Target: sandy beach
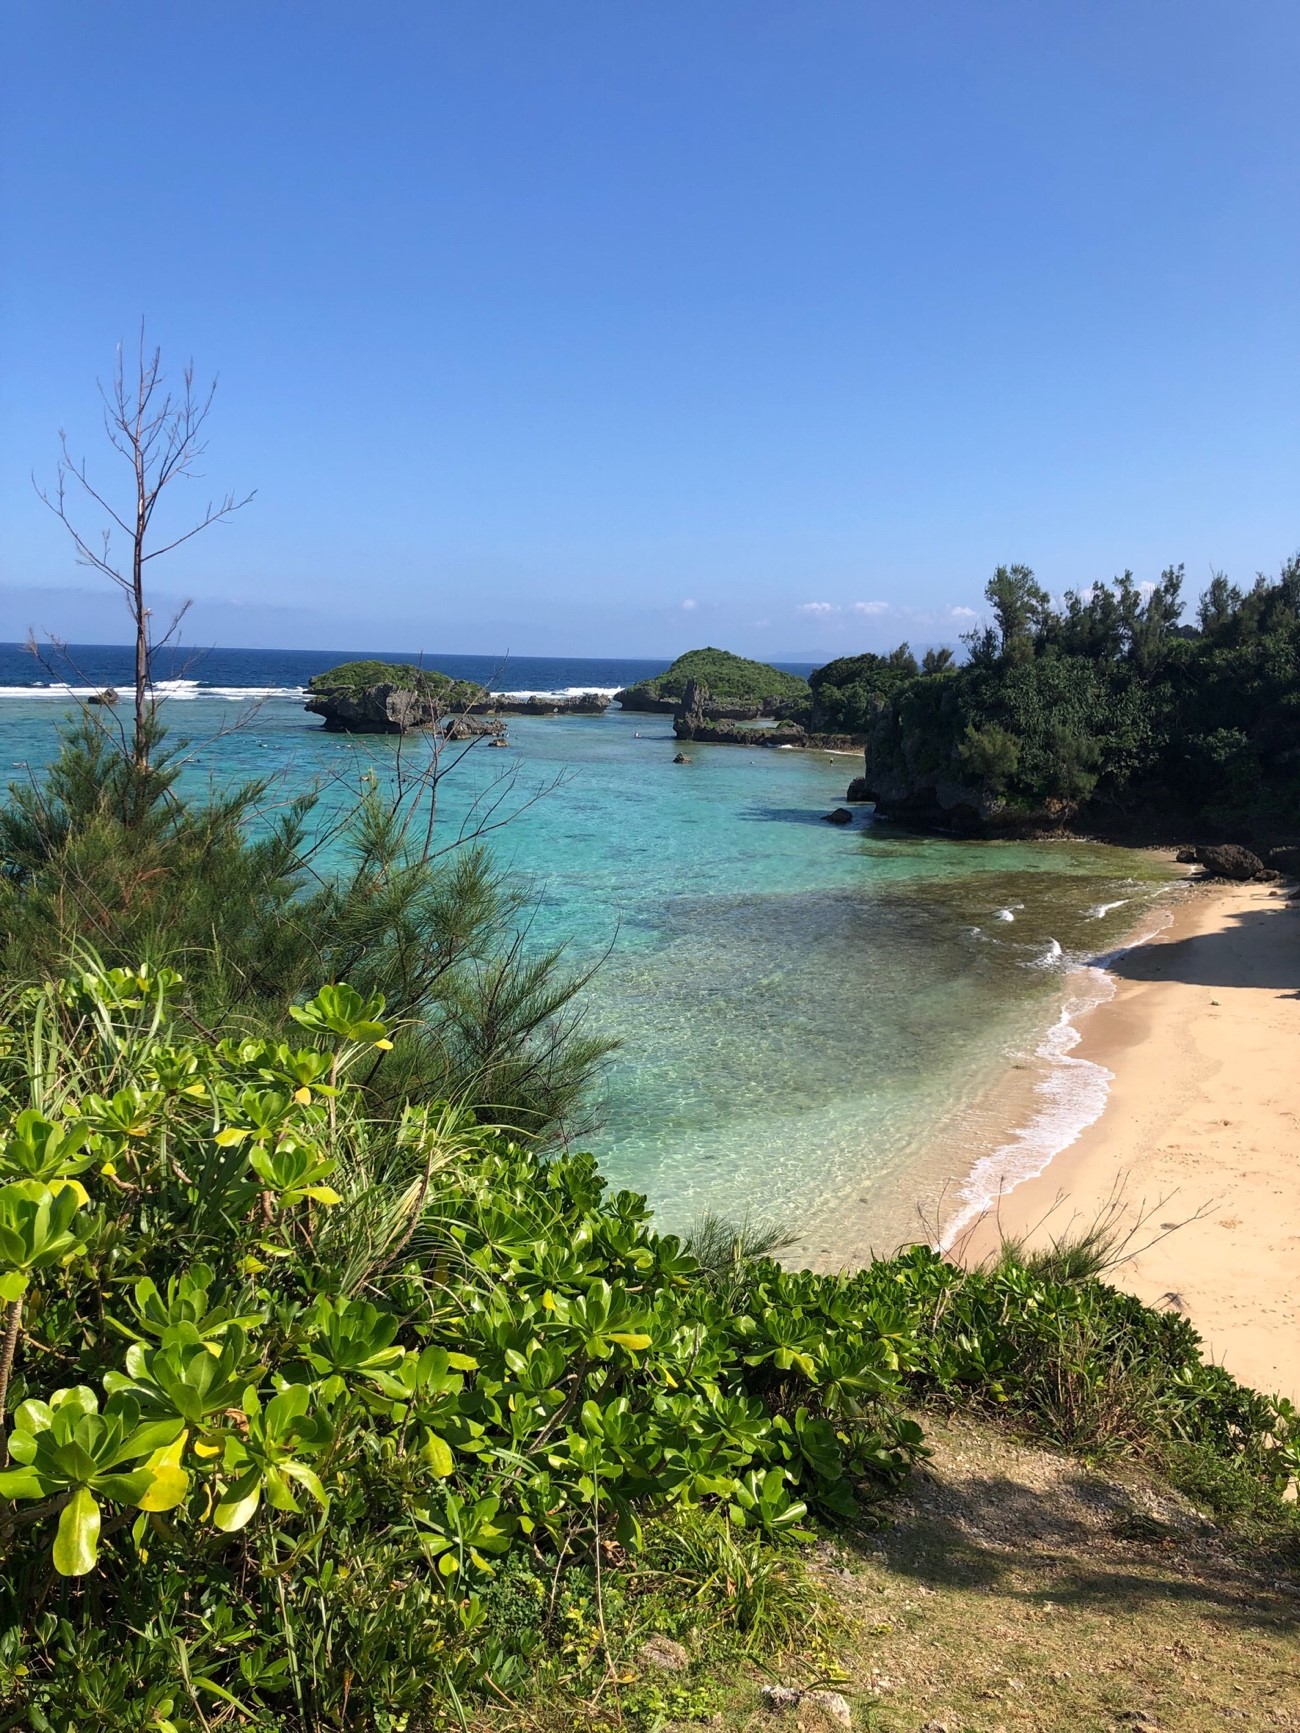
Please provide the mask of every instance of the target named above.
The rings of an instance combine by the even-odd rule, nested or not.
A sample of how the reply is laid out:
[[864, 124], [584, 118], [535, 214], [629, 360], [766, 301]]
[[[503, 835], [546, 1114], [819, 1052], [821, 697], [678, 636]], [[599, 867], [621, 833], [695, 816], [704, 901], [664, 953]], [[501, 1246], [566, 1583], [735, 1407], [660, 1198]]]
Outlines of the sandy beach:
[[1177, 1306], [1202, 1333], [1211, 1354], [1245, 1383], [1300, 1399], [1300, 907], [1280, 886], [1189, 885], [1165, 931], [1114, 960], [1115, 997], [1082, 1016], [1076, 1055], [1107, 1067], [1114, 1074], [1103, 1115], [1037, 1177], [1020, 1183], [958, 1243], [968, 1261], [988, 1255], [1002, 1233], [1040, 1243], [1090, 1223], [1121, 1193], [1119, 1214], [1127, 1227], [1147, 1216], [1130, 1255], [1108, 1278], [1151, 1304]]

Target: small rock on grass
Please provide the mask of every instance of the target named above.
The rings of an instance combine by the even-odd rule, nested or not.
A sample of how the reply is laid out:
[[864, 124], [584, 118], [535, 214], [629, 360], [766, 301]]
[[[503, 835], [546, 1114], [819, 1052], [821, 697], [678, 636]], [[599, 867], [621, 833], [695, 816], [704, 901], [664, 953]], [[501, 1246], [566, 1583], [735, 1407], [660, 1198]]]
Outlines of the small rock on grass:
[[802, 1699], [804, 1703], [817, 1709], [827, 1722], [845, 1728], [852, 1728], [852, 1714], [849, 1704], [841, 1694], [824, 1690], [814, 1690], [803, 1693]]
[[794, 1712], [798, 1707], [802, 1694], [799, 1690], [778, 1685], [768, 1685], [761, 1688], [760, 1699], [764, 1707], [773, 1713], [784, 1714]]
[[689, 1652], [679, 1643], [662, 1635], [657, 1634], [649, 1638], [637, 1651], [637, 1658], [641, 1665], [662, 1671], [677, 1672], [686, 1670], [690, 1664]]
[[774, 1713], [782, 1715], [793, 1713], [802, 1706], [813, 1709], [825, 1724], [844, 1728], [852, 1728], [852, 1714], [849, 1704], [841, 1694], [825, 1690], [803, 1690], [777, 1685], [761, 1687], [760, 1698], [765, 1708]]

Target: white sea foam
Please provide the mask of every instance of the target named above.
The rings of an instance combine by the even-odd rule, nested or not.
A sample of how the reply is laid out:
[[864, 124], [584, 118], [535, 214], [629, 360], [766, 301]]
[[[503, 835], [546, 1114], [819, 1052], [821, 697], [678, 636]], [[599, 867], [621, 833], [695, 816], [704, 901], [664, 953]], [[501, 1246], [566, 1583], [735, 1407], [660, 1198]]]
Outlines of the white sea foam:
[[1126, 898], [1095, 905], [1089, 912], [1089, 918], [1100, 919], [1114, 910], [1126, 905], [1131, 899]]
[[[153, 689], [157, 698], [171, 700], [216, 699], [234, 702], [247, 702], [266, 699], [300, 700], [306, 695], [302, 687], [206, 686], [192, 678], [157, 681]], [[39, 685], [0, 686], [0, 699], [43, 699], [64, 701], [97, 697], [108, 688], [104, 685], [76, 685], [60, 683], [47, 683]], [[116, 688], [124, 701], [132, 689], [127, 684]]]
[[288, 700], [300, 700], [305, 697], [305, 689], [300, 687], [207, 687], [195, 693], [176, 694], [183, 697], [212, 697], [234, 702], [281, 699]]
[[1003, 922], [1014, 922], [1015, 918], [1014, 912], [1009, 908], [1002, 908], [997, 910], [994, 918]]
[[1052, 968], [1063, 961], [1064, 955], [1062, 948], [1058, 940], [1050, 937], [1042, 950], [1033, 958], [1029, 961], [1028, 966], [1038, 968]]
[[551, 699], [588, 696], [598, 696], [612, 699], [620, 687], [572, 686], [556, 689], [514, 690], [494, 692], [493, 696], [504, 699], [520, 701], [532, 698]]
[[[1041, 1175], [1056, 1156], [1075, 1142], [1103, 1114], [1114, 1073], [1100, 1063], [1078, 1057], [1074, 1052], [1082, 1038], [1076, 1019], [1114, 997], [1117, 985], [1111, 968], [1129, 952], [1157, 937], [1173, 917], [1167, 911], [1152, 929], [1079, 967], [1071, 979], [1071, 989], [1056, 1021], [1035, 1050], [1035, 1057], [1046, 1069], [1033, 1089], [1039, 1105], [1027, 1124], [1014, 1130], [1009, 1140], [976, 1162], [959, 1192], [960, 1208], [944, 1230], [941, 1246], [948, 1249], [972, 1222], [995, 1205], [997, 1199], [1024, 1181]], [[1062, 953], [1055, 939], [1056, 958]]]

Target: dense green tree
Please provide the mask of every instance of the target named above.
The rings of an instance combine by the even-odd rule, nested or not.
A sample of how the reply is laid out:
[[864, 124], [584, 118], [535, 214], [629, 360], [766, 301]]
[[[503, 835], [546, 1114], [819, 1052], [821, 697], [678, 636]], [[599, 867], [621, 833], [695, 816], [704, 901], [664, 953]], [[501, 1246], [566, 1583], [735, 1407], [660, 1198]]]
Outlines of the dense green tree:
[[706, 687], [712, 699], [737, 704], [754, 704], [772, 700], [794, 703], [808, 698], [808, 683], [800, 676], [711, 647], [685, 652], [662, 673], [629, 689], [633, 694], [653, 699], [680, 700], [690, 679], [694, 679]]
[[[985, 592], [995, 622], [967, 636], [967, 663], [935, 680], [930, 669], [875, 694], [868, 731], [868, 776], [919, 789], [950, 779], [994, 798], [1007, 821], [1064, 820], [1083, 809], [1095, 820], [1261, 827], [1264, 832], [1291, 833], [1300, 823], [1300, 560], [1292, 559], [1274, 582], [1262, 577], [1246, 593], [1217, 573], [1199, 602], [1199, 629], [1182, 625], [1184, 568], [1170, 566], [1153, 585], [1138, 585], [1132, 573], [1066, 595], [1057, 609], [1025, 566], [998, 567]], [[821, 690], [825, 669], [813, 677], [814, 692]]]

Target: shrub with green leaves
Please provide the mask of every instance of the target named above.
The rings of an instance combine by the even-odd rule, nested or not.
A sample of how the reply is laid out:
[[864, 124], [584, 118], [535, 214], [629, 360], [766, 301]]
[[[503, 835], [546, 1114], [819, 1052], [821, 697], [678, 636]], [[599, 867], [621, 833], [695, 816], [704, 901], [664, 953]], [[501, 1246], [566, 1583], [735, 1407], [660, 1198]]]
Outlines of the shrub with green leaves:
[[[10, 1699], [35, 1715], [92, 1716], [94, 1626], [120, 1632], [123, 1665], [168, 1682], [171, 1725], [197, 1725], [201, 1706], [234, 1705], [260, 1726], [331, 1726], [340, 1714], [400, 1715], [415, 1654], [425, 1703], [509, 1674], [517, 1659], [480, 1634], [483, 1594], [502, 1558], [515, 1553], [549, 1569], [594, 1558], [603, 1541], [634, 1557], [665, 1513], [706, 1511], [759, 1545], [797, 1542], [815, 1514], [845, 1520], [903, 1478], [921, 1440], [897, 1402], [920, 1345], [896, 1304], [857, 1305], [843, 1283], [759, 1261], [739, 1267], [720, 1290], [675, 1239], [654, 1232], [643, 1198], [608, 1192], [590, 1156], [540, 1157], [451, 1106], [408, 1108], [396, 1124], [369, 1120], [352, 1075], [391, 1040], [382, 1000], [331, 985], [294, 1011], [295, 1040], [194, 1038], [172, 1021], [176, 975], [89, 968], [73, 979], [22, 994], [13, 1006], [0, 1057], [0, 1260], [13, 1360], [0, 1512], [8, 1640], [28, 1657]], [[60, 1614], [55, 1636], [36, 1617], [50, 1605]]]
[[453, 1105], [430, 1104], [374, 1121], [354, 1077], [392, 1037], [382, 1001], [337, 983], [296, 1008], [289, 1039], [199, 1034], [173, 1016], [181, 983], [172, 971], [93, 968], [15, 998], [0, 1036], [0, 1281], [5, 1311], [4, 1467], [0, 1467], [0, 1708], [31, 1728], [196, 1729], [222, 1716], [289, 1733], [346, 1725], [435, 1727], [475, 1690], [513, 1690], [551, 1654], [579, 1669], [611, 1660], [606, 1613], [636, 1600], [598, 1567], [614, 1557], [628, 1580], [672, 1556], [685, 1599], [708, 1597], [757, 1640], [787, 1628], [808, 1594], [788, 1560], [816, 1523], [856, 1523], [905, 1478], [924, 1441], [906, 1407], [939, 1397], [1011, 1412], [1066, 1443], [1182, 1447], [1207, 1486], [1209, 1458], [1273, 1500], [1297, 1466], [1295, 1415], [1206, 1365], [1190, 1327], [1101, 1285], [1008, 1260], [994, 1271], [963, 1272], [923, 1247], [843, 1277], [790, 1270], [715, 1231], [706, 1263], [653, 1227], [643, 1198], [609, 1191], [589, 1155], [542, 1157]]

